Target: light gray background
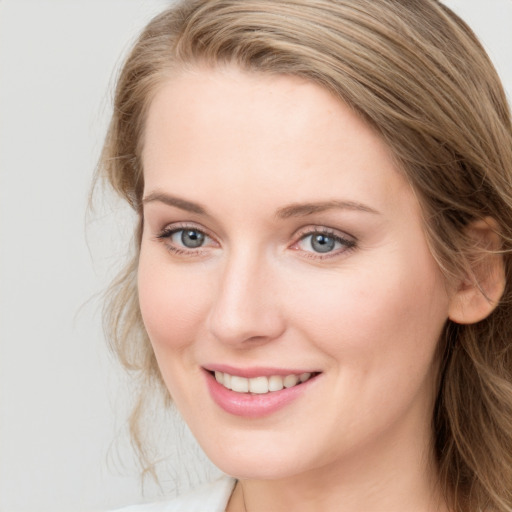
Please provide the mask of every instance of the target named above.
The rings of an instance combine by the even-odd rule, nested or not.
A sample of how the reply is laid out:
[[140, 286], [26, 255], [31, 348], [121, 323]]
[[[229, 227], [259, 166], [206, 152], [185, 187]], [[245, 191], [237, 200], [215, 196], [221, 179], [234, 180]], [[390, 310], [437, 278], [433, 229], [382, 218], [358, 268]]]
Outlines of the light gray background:
[[[126, 381], [107, 355], [100, 327], [101, 300], [97, 296], [124, 257], [131, 217], [122, 205], [100, 209], [89, 219], [85, 214], [91, 178], [108, 118], [113, 71], [144, 22], [170, 2], [157, 0], [0, 0], [0, 512], [70, 512], [102, 510], [140, 501], [140, 486], [125, 433]], [[512, 0], [451, 0], [447, 3], [466, 19], [482, 39], [499, 70], [511, 98], [512, 92]], [[194, 467], [203, 464], [195, 458], [191, 469], [185, 471], [178, 455], [168, 477], [169, 482], [178, 475], [184, 487], [195, 478]], [[191, 450], [187, 434], [178, 425], [176, 435]], [[157, 488], [148, 488], [149, 497], [159, 494]]]

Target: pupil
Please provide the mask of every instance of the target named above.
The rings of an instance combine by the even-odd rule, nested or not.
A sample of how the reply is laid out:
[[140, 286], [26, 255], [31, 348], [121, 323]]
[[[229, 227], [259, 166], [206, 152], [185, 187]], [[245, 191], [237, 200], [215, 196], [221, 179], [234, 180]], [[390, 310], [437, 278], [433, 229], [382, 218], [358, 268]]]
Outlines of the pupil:
[[204, 234], [198, 231], [194, 230], [185, 230], [182, 232], [181, 239], [183, 245], [189, 248], [195, 248], [199, 247], [203, 244], [204, 240]]
[[331, 237], [319, 234], [312, 237], [312, 241], [311, 243], [313, 248], [316, 252], [325, 253], [333, 250], [335, 245], [335, 240]]

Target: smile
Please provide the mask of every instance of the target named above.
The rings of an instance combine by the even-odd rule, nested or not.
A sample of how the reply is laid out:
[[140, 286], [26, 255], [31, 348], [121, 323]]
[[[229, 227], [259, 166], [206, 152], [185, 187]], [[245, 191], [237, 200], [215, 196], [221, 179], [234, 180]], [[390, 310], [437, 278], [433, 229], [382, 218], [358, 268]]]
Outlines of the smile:
[[275, 413], [297, 400], [311, 389], [317, 388], [322, 372], [264, 368], [249, 368], [237, 369], [224, 365], [214, 365], [217, 367], [203, 368], [203, 372], [210, 395], [216, 405], [231, 415], [253, 419], [265, 417]]
[[299, 374], [292, 374], [284, 376], [276, 375], [268, 376], [259, 376], [252, 378], [247, 378], [219, 371], [215, 371], [214, 375], [217, 382], [227, 389], [231, 390], [238, 393], [244, 393], [265, 394], [280, 391], [285, 388], [290, 388], [309, 380], [315, 374], [307, 372]]

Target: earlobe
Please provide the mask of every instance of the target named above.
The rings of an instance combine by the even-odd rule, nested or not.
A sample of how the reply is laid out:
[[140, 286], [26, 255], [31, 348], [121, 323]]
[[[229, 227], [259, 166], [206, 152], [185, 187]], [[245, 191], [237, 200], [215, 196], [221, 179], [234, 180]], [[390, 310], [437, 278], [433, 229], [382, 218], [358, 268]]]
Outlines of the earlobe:
[[498, 304], [504, 292], [506, 278], [503, 257], [499, 251], [501, 247], [501, 239], [498, 232], [498, 226], [495, 220], [491, 218], [472, 222], [467, 228], [469, 236], [473, 243], [474, 254], [471, 258], [470, 268], [465, 277], [460, 283], [450, 299], [449, 312], [449, 317], [453, 322], [461, 324], [472, 324], [480, 321], [489, 316]]

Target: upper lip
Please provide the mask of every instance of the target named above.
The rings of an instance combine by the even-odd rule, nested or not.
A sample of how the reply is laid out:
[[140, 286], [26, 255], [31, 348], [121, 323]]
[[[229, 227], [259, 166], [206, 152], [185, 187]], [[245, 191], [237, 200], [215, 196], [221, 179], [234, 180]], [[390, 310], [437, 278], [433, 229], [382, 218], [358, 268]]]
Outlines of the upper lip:
[[304, 373], [320, 373], [316, 370], [312, 370], [307, 368], [288, 368], [266, 367], [248, 367], [244, 368], [236, 367], [224, 364], [212, 364], [203, 366], [204, 369], [211, 372], [220, 372], [242, 377], [247, 378], [253, 378], [263, 376], [269, 377], [274, 376], [300, 375]]

